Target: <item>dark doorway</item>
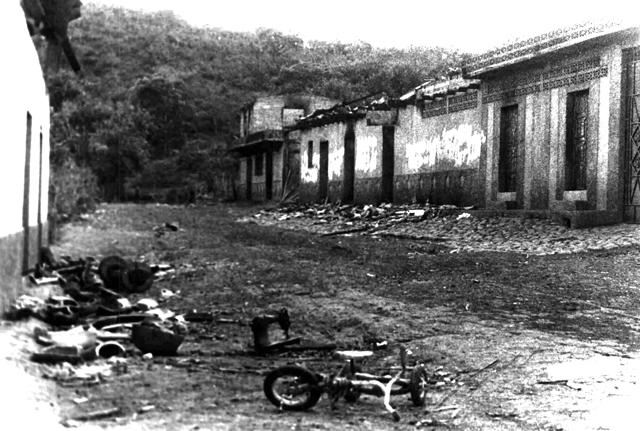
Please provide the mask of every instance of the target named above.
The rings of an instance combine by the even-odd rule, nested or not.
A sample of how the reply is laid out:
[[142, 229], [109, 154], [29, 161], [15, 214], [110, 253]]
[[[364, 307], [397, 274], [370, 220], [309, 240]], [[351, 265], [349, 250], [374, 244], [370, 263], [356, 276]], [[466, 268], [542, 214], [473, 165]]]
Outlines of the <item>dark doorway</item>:
[[354, 198], [355, 178], [355, 138], [354, 125], [353, 121], [349, 121], [346, 126], [346, 130], [344, 138], [344, 162], [343, 185], [342, 198], [343, 202], [352, 202]]
[[388, 203], [393, 203], [394, 171], [394, 150], [395, 130], [395, 126], [383, 126], [382, 130], [383, 134], [382, 151], [382, 173], [381, 196], [382, 201]]
[[625, 72], [623, 76], [625, 112], [625, 132], [624, 136], [625, 142], [624, 175], [624, 199], [623, 203], [624, 211], [624, 223], [640, 223], [640, 48], [635, 48], [623, 51]]
[[253, 161], [251, 156], [247, 157], [246, 158], [246, 182], [245, 180], [246, 187], [246, 199], [251, 201], [252, 197], [252, 185], [253, 165]]
[[565, 169], [565, 190], [586, 190], [587, 186], [587, 143], [588, 109], [588, 99], [589, 93], [587, 89], [583, 91], [569, 93], [567, 97], [567, 114], [566, 131], [567, 135], [566, 146]]
[[283, 153], [283, 169], [282, 173], [283, 177], [282, 196], [286, 196], [299, 188], [300, 180], [301, 163], [300, 150], [300, 144], [293, 141], [285, 143]]
[[23, 273], [25, 273], [29, 270], [30, 266], [29, 258], [30, 254], [29, 246], [30, 242], [29, 229], [29, 214], [30, 210], [29, 206], [30, 190], [30, 178], [31, 166], [30, 168], [31, 154], [32, 116], [28, 111], [27, 113], [27, 118], [25, 154], [23, 201], [23, 215], [22, 219], [23, 229], [23, 245], [22, 268]]
[[319, 200], [325, 200], [328, 196], [328, 168], [329, 146], [329, 141], [321, 141], [320, 144], [320, 154], [319, 177]]
[[267, 150], [266, 155], [265, 177], [266, 199], [268, 200], [272, 199], [273, 195], [273, 154], [272, 150]]
[[518, 105], [503, 107], [501, 111], [500, 128], [499, 170], [499, 192], [516, 192], [517, 183], [518, 147], [519, 140], [518, 125]]

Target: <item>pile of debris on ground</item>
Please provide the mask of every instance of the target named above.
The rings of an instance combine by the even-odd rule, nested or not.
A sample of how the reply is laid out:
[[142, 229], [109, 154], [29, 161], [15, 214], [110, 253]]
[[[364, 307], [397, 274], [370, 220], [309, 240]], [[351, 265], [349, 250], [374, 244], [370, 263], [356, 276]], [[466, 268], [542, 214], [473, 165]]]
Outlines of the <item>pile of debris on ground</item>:
[[401, 223], [416, 223], [442, 216], [446, 210], [471, 210], [477, 208], [473, 206], [467, 207], [458, 207], [454, 205], [409, 204], [403, 205], [385, 204], [377, 205], [345, 205], [338, 203], [288, 205], [262, 210], [253, 218], [272, 218], [280, 222], [312, 219], [314, 225], [335, 224], [341, 224], [345, 229], [323, 233], [327, 235], [333, 235], [369, 231], [377, 229], [385, 229]]
[[185, 318], [160, 307], [159, 303], [172, 292], [162, 292], [159, 301], [151, 298], [144, 298], [132, 304], [126, 296], [147, 292], [155, 280], [162, 279], [175, 270], [168, 265], [149, 265], [143, 262], [128, 260], [118, 256], [109, 256], [98, 262], [95, 258], [74, 259], [70, 257], [54, 258], [52, 253], [44, 248], [42, 263], [37, 265], [28, 278], [35, 285], [56, 284], [61, 294], [53, 294], [44, 300], [34, 296], [23, 295], [13, 303], [6, 317], [11, 320], [17, 320], [34, 317], [48, 324], [53, 329], [35, 328], [34, 339], [42, 348], [30, 356], [32, 360], [39, 363], [56, 364], [60, 363], [79, 364], [94, 360], [123, 356], [134, 349], [145, 355], [174, 355], [183, 340], [186, 329]]

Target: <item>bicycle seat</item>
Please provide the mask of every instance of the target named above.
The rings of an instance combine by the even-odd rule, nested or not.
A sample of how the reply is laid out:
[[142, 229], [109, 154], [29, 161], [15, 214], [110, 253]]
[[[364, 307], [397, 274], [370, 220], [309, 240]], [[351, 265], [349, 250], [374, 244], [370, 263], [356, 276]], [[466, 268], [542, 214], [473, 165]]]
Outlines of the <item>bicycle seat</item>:
[[375, 354], [371, 351], [336, 351], [334, 354], [334, 358], [339, 359], [347, 360], [356, 359], [361, 359], [369, 357]]

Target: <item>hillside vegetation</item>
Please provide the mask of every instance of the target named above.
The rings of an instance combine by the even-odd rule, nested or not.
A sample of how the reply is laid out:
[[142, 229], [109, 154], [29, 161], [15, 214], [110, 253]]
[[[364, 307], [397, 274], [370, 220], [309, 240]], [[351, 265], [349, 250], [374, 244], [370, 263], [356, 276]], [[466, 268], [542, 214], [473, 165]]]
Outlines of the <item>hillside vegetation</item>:
[[234, 177], [235, 162], [227, 150], [237, 138], [239, 109], [262, 94], [309, 93], [349, 101], [381, 90], [395, 97], [426, 80], [460, 64], [463, 54], [435, 47], [415, 46], [405, 50], [376, 48], [364, 42], [351, 44], [310, 41], [269, 29], [260, 29], [253, 32], [237, 32], [191, 26], [170, 12], [144, 13], [120, 8], [88, 4], [82, 8], [82, 17], [70, 24], [69, 34], [83, 71], [75, 76], [67, 67], [48, 77], [52, 108], [52, 159], [56, 192], [56, 208], [59, 213], [70, 214], [91, 204], [95, 199], [116, 200], [123, 198], [127, 189], [133, 186], [145, 188], [188, 187], [219, 196], [228, 194], [230, 179]]

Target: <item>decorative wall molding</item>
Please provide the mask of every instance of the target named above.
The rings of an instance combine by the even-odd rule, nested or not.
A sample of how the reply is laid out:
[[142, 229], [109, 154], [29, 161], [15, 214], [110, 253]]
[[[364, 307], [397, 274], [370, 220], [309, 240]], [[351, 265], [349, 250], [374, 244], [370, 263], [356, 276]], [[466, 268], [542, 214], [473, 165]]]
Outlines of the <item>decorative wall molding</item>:
[[555, 88], [581, 83], [604, 77], [608, 75], [608, 66], [601, 66], [599, 56], [564, 66], [551, 69], [541, 73], [533, 74], [514, 79], [488, 84], [483, 94], [483, 103], [489, 103], [501, 100], [507, 100], [534, 93]]
[[473, 91], [463, 95], [450, 97], [449, 100], [448, 112], [452, 113], [469, 109], [475, 109], [478, 105], [478, 97], [477, 92]]
[[423, 118], [433, 117], [475, 108], [478, 106], [478, 98], [476, 90], [468, 90], [465, 94], [452, 96], [444, 96], [441, 100], [427, 101], [423, 102], [422, 109], [422, 114]]
[[425, 101], [423, 105], [422, 114], [423, 118], [435, 117], [436, 116], [443, 115], [447, 113], [447, 102], [446, 97], [441, 98], [443, 99], [430, 101]]
[[595, 23], [588, 22], [557, 30], [493, 50], [481, 55], [472, 58], [469, 63], [464, 66], [465, 73], [471, 75], [484, 69], [492, 66], [496, 67], [503, 63], [529, 58], [537, 53], [553, 47], [563, 45], [571, 42], [593, 37], [613, 31], [625, 28], [624, 22], [619, 21], [614, 22], [607, 22]]

